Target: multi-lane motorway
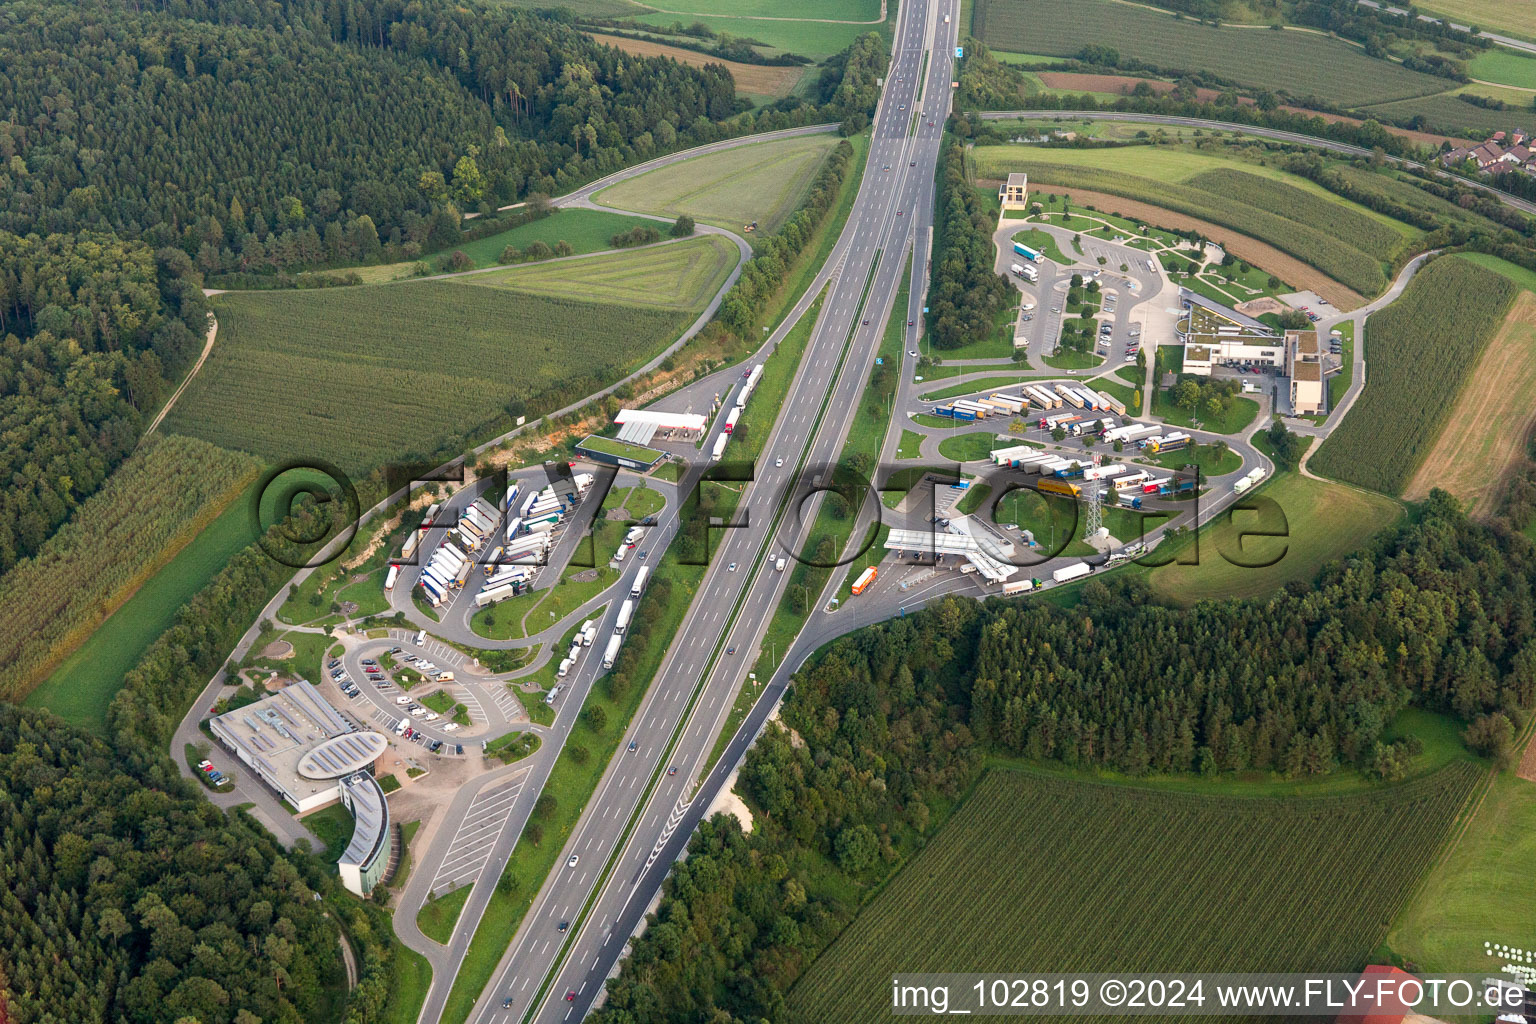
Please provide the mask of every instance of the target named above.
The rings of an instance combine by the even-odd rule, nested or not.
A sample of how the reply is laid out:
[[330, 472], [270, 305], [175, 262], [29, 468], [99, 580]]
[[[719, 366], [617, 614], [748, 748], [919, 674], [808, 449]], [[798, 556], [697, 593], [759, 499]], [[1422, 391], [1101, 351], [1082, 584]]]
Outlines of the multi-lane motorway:
[[666, 865], [657, 849], [679, 835], [681, 821], [696, 808], [694, 787], [731, 701], [782, 593], [787, 576], [772, 571], [769, 555], [795, 545], [819, 503], [789, 496], [797, 481], [816, 477], [813, 467], [834, 462], [850, 427], [902, 274], [918, 211], [931, 210], [940, 137], [948, 111], [957, 6], [954, 0], [924, 0], [902, 8], [897, 25], [892, 64], [875, 124], [867, 166], [843, 236], [832, 257], [835, 275], [801, 363], [738, 507], [738, 527], [719, 530], [710, 567], [637, 716], [545, 884], [471, 1017], [478, 1022], [561, 1021], [585, 1015], [655, 888], [655, 870]]

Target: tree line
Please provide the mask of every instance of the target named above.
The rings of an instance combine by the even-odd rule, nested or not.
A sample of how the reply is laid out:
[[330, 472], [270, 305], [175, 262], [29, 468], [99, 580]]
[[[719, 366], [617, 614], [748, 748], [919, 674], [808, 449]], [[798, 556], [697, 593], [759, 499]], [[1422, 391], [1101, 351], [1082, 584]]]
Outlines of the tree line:
[[954, 349], [991, 335], [996, 317], [1010, 300], [1013, 290], [1006, 278], [994, 272], [993, 219], [966, 177], [963, 147], [951, 139], [946, 144], [940, 163], [941, 182], [935, 214], [935, 246], [927, 318], [928, 334], [935, 348]]
[[[681, 1024], [703, 1020], [788, 1021], [784, 995], [880, 885], [942, 823], [942, 817], [977, 778], [987, 754], [1003, 754], [1134, 773], [1228, 772], [1255, 769], [1300, 776], [1350, 766], [1391, 779], [1412, 770], [1416, 744], [1384, 739], [1396, 713], [1411, 704], [1458, 716], [1474, 750], [1499, 757], [1536, 699], [1536, 546], [1508, 521], [1471, 522], [1448, 494], [1436, 491], [1416, 521], [1388, 532], [1367, 549], [1326, 567], [1316, 583], [1292, 584], [1266, 602], [1205, 602], [1191, 611], [1161, 607], [1139, 581], [1092, 581], [1073, 610], [1037, 602], [947, 600], [930, 609], [863, 629], [835, 642], [798, 673], [781, 709], [782, 727], [770, 726], [748, 754], [737, 781], [754, 818], [750, 836], [725, 815], [704, 822], [665, 885], [663, 899], [592, 1019], [600, 1024]], [[1515, 505], [1528, 510], [1536, 490], [1526, 485]]]

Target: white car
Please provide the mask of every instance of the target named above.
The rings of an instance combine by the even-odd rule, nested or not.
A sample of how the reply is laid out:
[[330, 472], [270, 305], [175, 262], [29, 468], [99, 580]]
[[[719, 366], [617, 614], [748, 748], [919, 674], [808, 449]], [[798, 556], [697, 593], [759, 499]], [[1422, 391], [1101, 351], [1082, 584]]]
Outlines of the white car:
[[1025, 311], [1031, 311], [1035, 309], [1035, 304], [1032, 302], [1025, 302], [1021, 303], [1021, 309]]
[[460, 726], [456, 723], [451, 722], [442, 726], [443, 730], [451, 732], [456, 731]]
[[410, 713], [412, 717], [421, 717], [427, 713], [425, 709], [418, 706], [410, 709]]
[[728, 566], [728, 571], [733, 572], [737, 571], [738, 563], [734, 562], [730, 562]]
[[782, 456], [776, 457], [775, 466], [778, 467], [782, 467], [784, 461]]
[[919, 354], [917, 350], [908, 350], [908, 357], [918, 358]]
[[572, 854], [567, 862], [567, 867], [570, 868], [577, 866], [579, 859], [578, 855]]
[[407, 695], [400, 695], [396, 700], [397, 705], [405, 705], [411, 703], [411, 698]]
[[424, 717], [426, 721], [437, 721], [441, 716], [437, 713], [428, 711]]

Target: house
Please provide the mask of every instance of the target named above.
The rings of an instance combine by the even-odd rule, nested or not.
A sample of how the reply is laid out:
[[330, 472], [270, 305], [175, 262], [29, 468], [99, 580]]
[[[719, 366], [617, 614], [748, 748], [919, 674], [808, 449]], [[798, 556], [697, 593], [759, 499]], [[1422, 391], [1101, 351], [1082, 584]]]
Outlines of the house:
[[1508, 170], [1519, 169], [1531, 172], [1536, 171], [1536, 151], [1531, 147], [1532, 137], [1520, 129], [1507, 133], [1502, 131], [1494, 133], [1482, 143], [1474, 146], [1451, 148], [1441, 155], [1440, 162], [1445, 167], [1459, 167], [1471, 160], [1478, 172], [1493, 174]]
[[1005, 211], [1011, 208], [1024, 208], [1027, 204], [1027, 174], [1020, 172], [1008, 173], [1007, 180], [1000, 186], [998, 196], [1001, 206]]

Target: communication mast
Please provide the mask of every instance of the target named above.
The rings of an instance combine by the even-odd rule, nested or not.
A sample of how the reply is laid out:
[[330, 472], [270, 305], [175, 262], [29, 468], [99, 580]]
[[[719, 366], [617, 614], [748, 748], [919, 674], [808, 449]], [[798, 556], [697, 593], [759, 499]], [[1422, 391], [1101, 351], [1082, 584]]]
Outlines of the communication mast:
[[[1102, 528], [1102, 488], [1098, 479], [1086, 481], [1082, 493], [1086, 505], [1085, 538], [1094, 538]], [[1102, 456], [1095, 453], [1092, 457], [1093, 466], [1097, 468], [1102, 462]]]

